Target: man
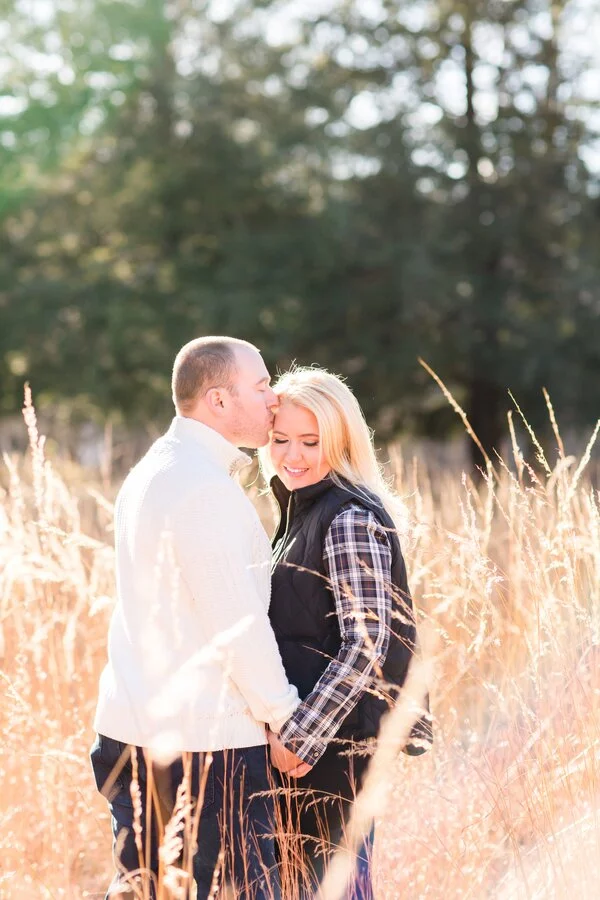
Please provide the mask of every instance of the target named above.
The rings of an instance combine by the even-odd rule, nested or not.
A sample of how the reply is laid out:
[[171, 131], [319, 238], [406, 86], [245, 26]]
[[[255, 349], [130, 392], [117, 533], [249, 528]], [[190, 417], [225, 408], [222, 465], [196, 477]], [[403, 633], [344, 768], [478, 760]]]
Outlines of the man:
[[[117, 598], [108, 638], [109, 661], [101, 676], [95, 726], [98, 736], [90, 754], [98, 789], [107, 797], [111, 813], [117, 873], [107, 895], [127, 895], [132, 873], [146, 868], [157, 878], [172, 861], [193, 872], [199, 900], [208, 897], [216, 870], [233, 882], [236, 897], [275, 898], [279, 895], [273, 835], [274, 804], [269, 792], [265, 724], [276, 734], [298, 705], [297, 689], [288, 683], [268, 617], [270, 590], [270, 544], [251, 503], [233, 477], [250, 459], [237, 448], [257, 448], [267, 443], [277, 399], [270, 386], [270, 377], [258, 350], [247, 342], [225, 337], [205, 337], [187, 343], [175, 358], [172, 385], [176, 415], [169, 429], [127, 476], [115, 504], [115, 533]], [[281, 768], [300, 775], [308, 768], [299, 757], [284, 750], [277, 761]], [[174, 809], [183, 823], [170, 826], [175, 839], [158, 859], [160, 836]], [[200, 813], [194, 825], [194, 800]]]

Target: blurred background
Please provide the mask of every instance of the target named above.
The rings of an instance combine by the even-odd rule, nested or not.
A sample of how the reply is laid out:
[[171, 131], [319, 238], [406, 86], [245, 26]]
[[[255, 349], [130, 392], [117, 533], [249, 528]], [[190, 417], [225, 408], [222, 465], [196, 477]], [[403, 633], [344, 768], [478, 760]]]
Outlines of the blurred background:
[[0, 445], [9, 449], [26, 438], [19, 414], [26, 380], [51, 436], [83, 464], [114, 458], [119, 441], [130, 448], [159, 432], [171, 417], [170, 372], [174, 354], [189, 338], [208, 333], [228, 333], [257, 343], [273, 373], [295, 361], [325, 365], [346, 376], [382, 440], [402, 435], [441, 442], [463, 432], [462, 425], [418, 359], [423, 357], [454, 393], [488, 452], [500, 445], [513, 395], [542, 438], [550, 433], [542, 386], [548, 389], [562, 430], [585, 443], [600, 408], [600, 8], [595, 0], [281, 0], [0, 0]]
[[[114, 592], [111, 501], [123, 473], [171, 419], [170, 378], [173, 357], [182, 344], [201, 334], [226, 333], [256, 342], [274, 374], [293, 362], [324, 365], [348, 377], [387, 456], [412, 521], [406, 560], [425, 635], [433, 635], [438, 672], [431, 692], [437, 742], [422, 762], [400, 759], [385, 788], [388, 806], [377, 825], [375, 883], [378, 899], [597, 900], [600, 877], [600, 537], [598, 421], [600, 414], [600, 3], [588, 0], [0, 0], [0, 450], [10, 451], [0, 466], [0, 896], [9, 900], [102, 898], [110, 874], [109, 826], [105, 804], [93, 790], [87, 753]], [[469, 476], [482, 457], [421, 358], [460, 403], [497, 471], [478, 484]], [[267, 501], [253, 481], [247, 489], [267, 522]], [[29, 402], [21, 415], [25, 382], [30, 382], [39, 423]], [[555, 428], [542, 388], [547, 388], [560, 429]]]

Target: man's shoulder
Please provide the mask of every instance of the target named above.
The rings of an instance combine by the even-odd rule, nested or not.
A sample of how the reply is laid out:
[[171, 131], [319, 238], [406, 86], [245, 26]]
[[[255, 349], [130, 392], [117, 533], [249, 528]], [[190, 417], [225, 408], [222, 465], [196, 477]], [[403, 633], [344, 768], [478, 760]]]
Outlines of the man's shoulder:
[[172, 503], [195, 494], [211, 495], [220, 492], [226, 492], [237, 487], [229, 476], [211, 460], [201, 454], [193, 453], [174, 442], [161, 438], [155, 442], [145, 455], [130, 471], [126, 477], [121, 488], [120, 495], [124, 497], [128, 495], [140, 493], [150, 496], [163, 493]]
[[217, 504], [239, 513], [251, 503], [237, 481], [233, 478], [207, 454], [198, 451], [198, 447], [191, 448], [169, 438], [168, 434], [155, 441], [146, 454], [129, 473], [121, 487], [120, 499], [125, 502], [136, 497], [140, 505], [165, 506], [172, 512], [177, 508], [185, 508], [197, 503], [208, 504]]

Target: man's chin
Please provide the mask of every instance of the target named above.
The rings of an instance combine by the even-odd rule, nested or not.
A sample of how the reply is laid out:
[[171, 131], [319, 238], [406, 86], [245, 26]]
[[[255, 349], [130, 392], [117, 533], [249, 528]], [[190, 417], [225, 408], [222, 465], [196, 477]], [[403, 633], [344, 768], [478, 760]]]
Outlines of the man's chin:
[[269, 443], [269, 433], [266, 433], [264, 437], [251, 436], [247, 436], [243, 442], [239, 444], [239, 446], [249, 450], [257, 450], [265, 446]]
[[270, 431], [273, 426], [269, 426], [269, 429], [259, 438], [255, 437], [253, 445], [253, 449], [258, 449], [264, 447], [269, 443], [270, 437]]

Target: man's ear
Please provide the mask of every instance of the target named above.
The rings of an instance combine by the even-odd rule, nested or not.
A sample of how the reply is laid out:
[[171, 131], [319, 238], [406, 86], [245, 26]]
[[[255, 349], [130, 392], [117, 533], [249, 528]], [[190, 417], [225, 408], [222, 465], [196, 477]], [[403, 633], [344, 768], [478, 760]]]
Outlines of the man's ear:
[[214, 415], [219, 416], [223, 414], [225, 406], [225, 402], [224, 392], [219, 388], [212, 388], [205, 394], [205, 401], [209, 409]]

